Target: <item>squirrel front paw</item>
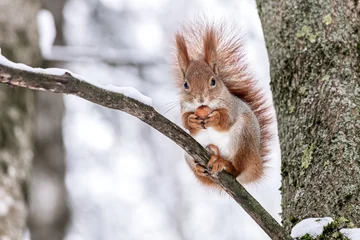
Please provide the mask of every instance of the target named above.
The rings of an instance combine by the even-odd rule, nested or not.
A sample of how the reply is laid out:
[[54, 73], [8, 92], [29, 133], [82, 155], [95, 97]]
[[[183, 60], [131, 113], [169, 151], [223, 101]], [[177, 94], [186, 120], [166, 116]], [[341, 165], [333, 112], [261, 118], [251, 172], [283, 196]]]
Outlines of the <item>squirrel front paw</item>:
[[204, 122], [203, 124], [205, 128], [211, 127], [213, 126], [217, 126], [220, 122], [220, 113], [217, 111], [213, 111], [207, 118], [203, 120]]
[[211, 156], [209, 161], [207, 165], [207, 167], [211, 172], [211, 174], [216, 174], [224, 170], [233, 175], [234, 175], [235, 171], [234, 167], [231, 162], [228, 161], [224, 159], [220, 156], [220, 152], [217, 146], [210, 144], [210, 145], [206, 147], [211, 150], [213, 154]]
[[197, 115], [194, 113], [188, 115], [187, 118], [187, 124], [190, 129], [205, 129], [209, 127], [215, 127], [219, 125], [220, 121], [220, 113], [217, 111], [213, 111], [212, 113], [205, 117], [201, 117]]
[[202, 129], [206, 128], [204, 126], [204, 120], [200, 119], [197, 115], [193, 114], [190, 114], [188, 117], [188, 123], [189, 127], [193, 128], [194, 129]]

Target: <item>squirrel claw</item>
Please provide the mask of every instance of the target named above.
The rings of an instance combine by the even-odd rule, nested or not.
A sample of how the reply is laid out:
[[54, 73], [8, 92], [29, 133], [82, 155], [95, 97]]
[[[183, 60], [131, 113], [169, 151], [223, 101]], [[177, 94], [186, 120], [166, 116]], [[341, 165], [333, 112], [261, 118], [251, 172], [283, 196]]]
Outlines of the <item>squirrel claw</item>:
[[211, 174], [216, 174], [224, 170], [228, 172], [232, 168], [231, 163], [224, 159], [219, 156], [212, 155], [209, 162], [207, 167], [210, 169], [211, 169]]
[[204, 121], [205, 128], [207, 128], [213, 126], [217, 126], [219, 124], [220, 120], [220, 113], [217, 111], [213, 111]]
[[221, 157], [217, 155], [211, 155], [209, 162], [208, 160], [207, 168], [210, 170], [212, 170], [214, 163]]
[[195, 171], [196, 175], [202, 176], [204, 177], [208, 177], [209, 175], [208, 170], [207, 172], [206, 168], [199, 164], [196, 164], [195, 167]]
[[196, 129], [202, 129], [204, 128], [203, 124], [203, 120], [199, 118], [199, 117], [194, 114], [190, 114], [192, 115], [189, 115], [188, 120], [188, 124], [191, 128]]

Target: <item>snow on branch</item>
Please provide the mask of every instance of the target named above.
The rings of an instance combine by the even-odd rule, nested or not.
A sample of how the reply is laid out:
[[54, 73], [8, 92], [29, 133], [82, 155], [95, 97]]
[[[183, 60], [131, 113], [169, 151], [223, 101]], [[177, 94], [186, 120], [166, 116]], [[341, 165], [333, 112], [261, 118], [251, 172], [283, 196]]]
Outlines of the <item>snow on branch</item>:
[[[105, 88], [99, 87], [86, 82], [84, 78], [64, 69], [50, 69], [32, 68], [23, 64], [17, 64], [8, 60], [0, 54], [0, 83], [37, 90], [40, 90], [74, 95], [108, 108], [115, 109], [125, 112], [141, 120], [157, 130], [169, 138], [177, 144], [196, 160], [201, 165], [206, 166], [209, 156], [206, 150], [180, 127], [173, 123], [162, 115], [149, 105], [150, 99], [142, 95], [133, 89], [116, 89], [112, 86]], [[225, 172], [222, 172], [217, 175], [212, 176], [213, 180], [217, 182], [257, 223], [269, 236], [272, 240], [278, 240], [291, 239], [290, 237], [276, 220], [250, 195], [242, 185], [238, 183], [234, 177]]]

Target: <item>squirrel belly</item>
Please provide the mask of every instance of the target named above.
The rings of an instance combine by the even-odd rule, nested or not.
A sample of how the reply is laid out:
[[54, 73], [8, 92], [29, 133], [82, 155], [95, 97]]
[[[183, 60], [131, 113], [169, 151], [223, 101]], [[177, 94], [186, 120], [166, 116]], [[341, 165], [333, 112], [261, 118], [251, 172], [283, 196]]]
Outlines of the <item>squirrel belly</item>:
[[221, 157], [222, 157], [227, 160], [228, 160], [232, 157], [231, 154], [230, 147], [231, 149], [231, 141], [233, 138], [231, 129], [225, 132], [222, 132], [218, 131], [212, 127], [209, 127], [211, 128], [201, 130], [195, 134], [193, 135], [194, 139], [198, 141], [203, 147], [206, 147], [211, 144], [215, 145], [219, 148]]

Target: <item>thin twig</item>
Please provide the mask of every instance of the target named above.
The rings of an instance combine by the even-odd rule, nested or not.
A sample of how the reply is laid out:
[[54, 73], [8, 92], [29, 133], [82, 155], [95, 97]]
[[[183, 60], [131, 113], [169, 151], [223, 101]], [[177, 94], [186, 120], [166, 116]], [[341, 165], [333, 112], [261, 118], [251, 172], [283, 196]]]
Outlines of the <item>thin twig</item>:
[[[85, 81], [80, 80], [69, 73], [62, 75], [50, 75], [22, 70], [8, 67], [0, 64], [0, 83], [8, 84], [12, 86], [23, 87], [35, 90], [41, 90], [74, 95], [108, 108], [120, 110], [132, 115], [138, 118], [163, 134], [172, 140], [182, 148], [200, 164], [205, 166], [210, 156], [205, 149], [181, 128], [160, 114], [152, 107], [122, 94], [106, 90], [95, 86]], [[276, 220], [250, 195], [242, 185], [238, 183], [234, 177], [223, 171], [216, 176], [212, 176], [214, 180], [246, 211], [269, 236], [272, 240], [278, 240], [291, 239], [290, 237]]]

